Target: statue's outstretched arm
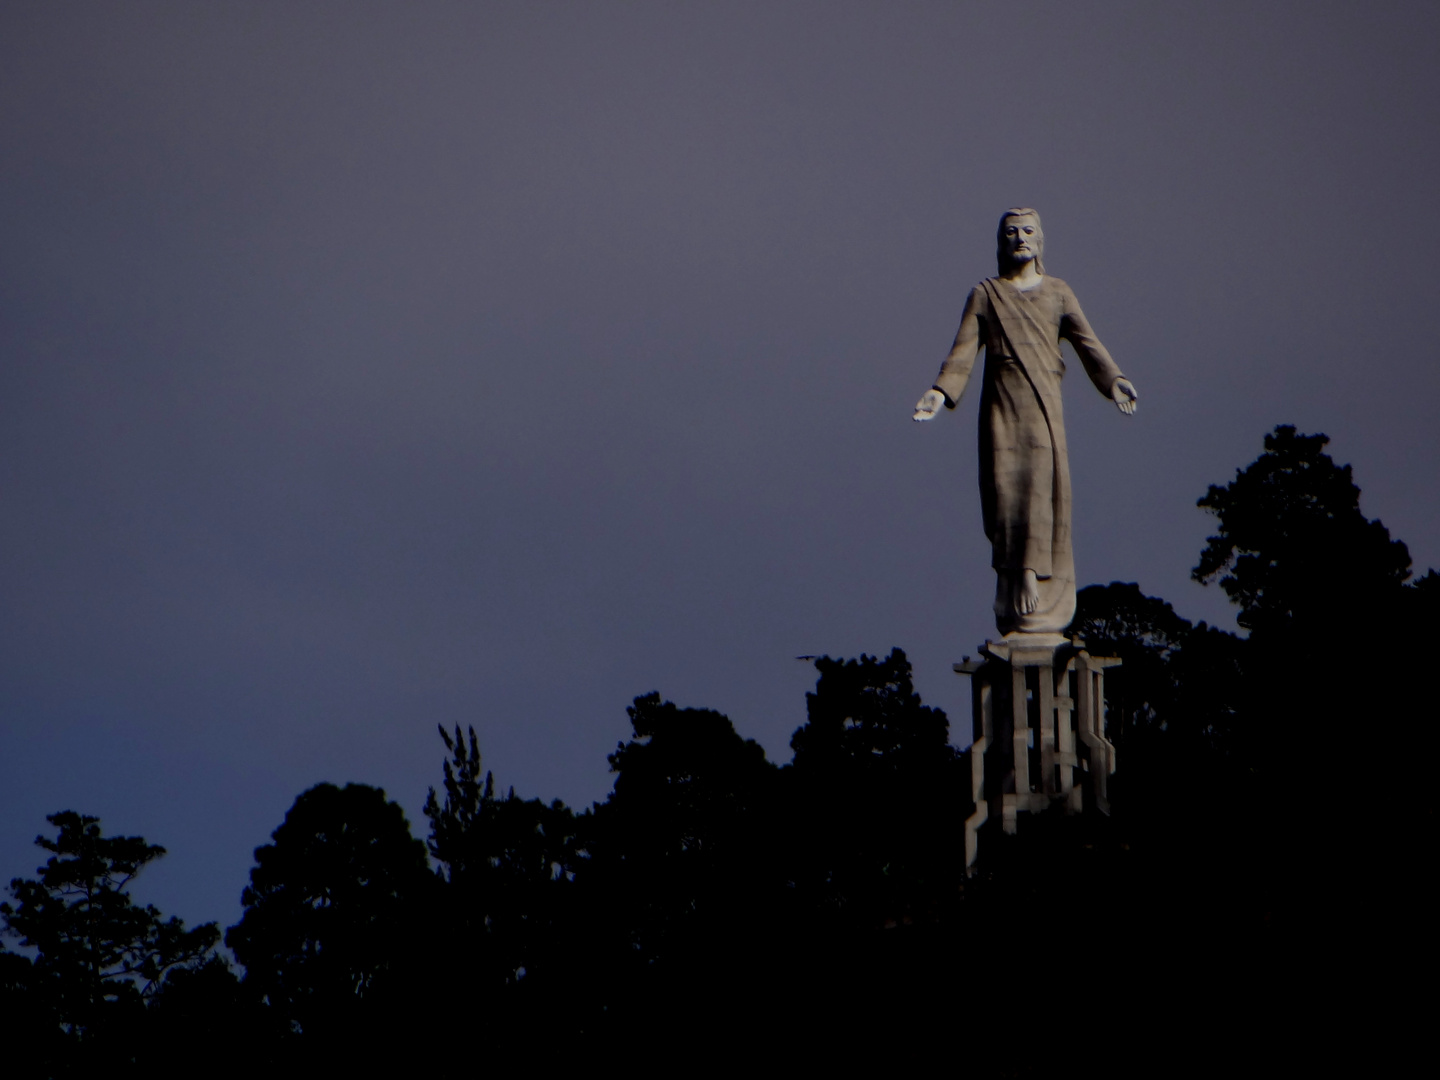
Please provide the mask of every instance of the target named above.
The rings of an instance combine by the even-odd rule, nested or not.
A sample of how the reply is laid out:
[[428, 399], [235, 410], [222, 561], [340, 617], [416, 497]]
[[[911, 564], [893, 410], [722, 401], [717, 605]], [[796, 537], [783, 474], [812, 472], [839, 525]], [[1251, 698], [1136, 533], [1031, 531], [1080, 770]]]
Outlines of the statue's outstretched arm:
[[1118, 366], [1095, 334], [1074, 296], [1067, 286], [1061, 325], [1061, 337], [1070, 341], [1090, 378], [1102, 394], [1107, 394], [1123, 414], [1132, 416], [1136, 410], [1138, 395], [1132, 383], [1121, 374]]
[[967, 299], [964, 313], [951, 350], [943, 364], [933, 387], [924, 394], [916, 404], [913, 420], [920, 421], [932, 420], [942, 405], [954, 406], [964, 392], [977, 357], [981, 339], [981, 326], [979, 289], [974, 289]]

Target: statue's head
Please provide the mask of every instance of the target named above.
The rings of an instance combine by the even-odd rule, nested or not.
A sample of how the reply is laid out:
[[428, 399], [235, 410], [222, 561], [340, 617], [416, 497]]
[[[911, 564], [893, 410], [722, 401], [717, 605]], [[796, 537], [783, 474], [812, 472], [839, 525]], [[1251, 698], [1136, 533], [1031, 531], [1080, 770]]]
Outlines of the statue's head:
[[1033, 260], [1036, 272], [1044, 274], [1043, 260], [1044, 237], [1039, 215], [1034, 209], [1021, 207], [1006, 209], [1000, 220], [997, 231], [997, 259], [999, 272], [1002, 276], [1025, 262]]

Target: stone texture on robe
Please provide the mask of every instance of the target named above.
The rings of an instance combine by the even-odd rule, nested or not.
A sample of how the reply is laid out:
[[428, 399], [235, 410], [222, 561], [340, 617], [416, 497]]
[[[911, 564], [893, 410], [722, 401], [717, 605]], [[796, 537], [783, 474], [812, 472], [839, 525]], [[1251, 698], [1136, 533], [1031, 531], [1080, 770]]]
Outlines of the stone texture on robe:
[[[969, 379], [980, 344], [986, 351], [980, 407], [979, 460], [984, 529], [992, 544], [992, 564], [1000, 578], [996, 623], [1001, 632], [1051, 633], [1065, 629], [1074, 615], [1075, 577], [1071, 536], [1071, 492], [1061, 394], [1065, 366], [1060, 351], [1061, 339], [1070, 341], [1096, 388], [1108, 398], [1121, 372], [1089, 325], [1068, 284], [1047, 274], [1036, 287], [1023, 291], [1002, 278], [986, 279], [970, 292], [955, 343], [934, 384], [953, 408]], [[1039, 578], [1040, 605], [1034, 613], [1021, 617], [1009, 602], [1008, 583], [1028, 568]]]

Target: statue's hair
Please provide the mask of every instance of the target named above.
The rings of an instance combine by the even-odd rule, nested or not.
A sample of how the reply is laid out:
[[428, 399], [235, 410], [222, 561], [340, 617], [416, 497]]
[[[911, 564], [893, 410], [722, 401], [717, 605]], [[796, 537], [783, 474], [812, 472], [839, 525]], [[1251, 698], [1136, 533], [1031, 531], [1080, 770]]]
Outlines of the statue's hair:
[[1012, 207], [1003, 212], [997, 227], [997, 261], [999, 274], [1003, 276], [1010, 268], [1005, 249], [1004, 229], [1006, 221], [1011, 217], [1030, 216], [1035, 217], [1036, 227], [1036, 255], [1034, 262], [1036, 271], [1043, 275], [1045, 271], [1043, 264], [1044, 238], [1043, 229], [1038, 212], [1032, 208], [1024, 207]]

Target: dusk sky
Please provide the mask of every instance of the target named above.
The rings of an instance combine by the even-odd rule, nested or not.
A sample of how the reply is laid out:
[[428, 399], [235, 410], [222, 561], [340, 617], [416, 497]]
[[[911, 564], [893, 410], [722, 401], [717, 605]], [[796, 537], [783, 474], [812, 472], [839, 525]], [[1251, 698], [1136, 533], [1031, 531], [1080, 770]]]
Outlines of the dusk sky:
[[1140, 396], [1137, 416], [1122, 418], [1072, 363], [1066, 389], [1079, 583], [1133, 581], [1190, 617], [1235, 627], [1223, 594], [1188, 579], [1212, 524], [1195, 500], [1255, 458], [1276, 423], [1328, 433], [1336, 460], [1353, 463], [1365, 510], [1408, 544], [1418, 573], [1440, 564], [1440, 387], [1432, 264], [1440, 251], [1440, 4], [1416, 3], [738, 3], [4, 3], [0, 35], [0, 882], [34, 872], [45, 814], [73, 808], [169, 848], [136, 893], [188, 922], [235, 922], [249, 866], [298, 793], [321, 780], [381, 785], [425, 835], [420, 807], [444, 757], [436, 725], [472, 725], [499, 787], [585, 807], [610, 790], [605, 756], [629, 731], [625, 708], [638, 693], [721, 710], [782, 763], [816, 673], [796, 655], [908, 652], [924, 700], [948, 711], [956, 744], [969, 742], [968, 687], [949, 667], [995, 632], [977, 481], [975, 389], [933, 425], [909, 420], [951, 343], [968, 289], [994, 271], [995, 223], [1006, 206], [1033, 205], [1044, 216], [1046, 270], [1066, 280]]

